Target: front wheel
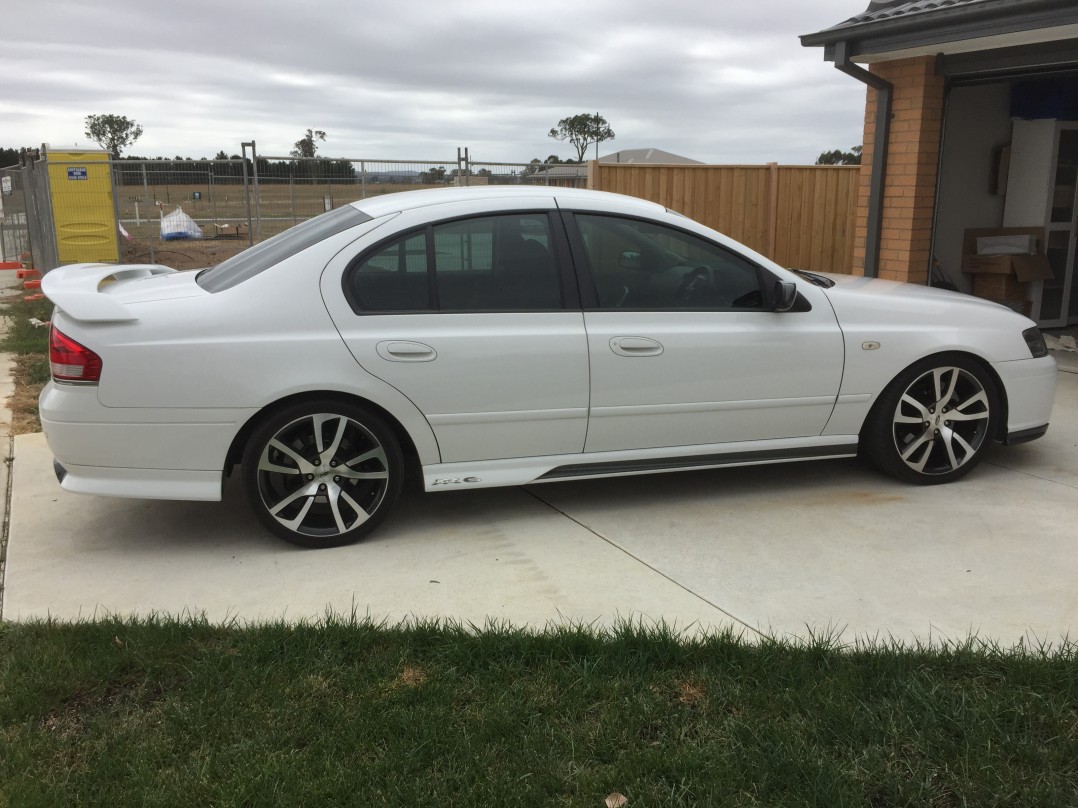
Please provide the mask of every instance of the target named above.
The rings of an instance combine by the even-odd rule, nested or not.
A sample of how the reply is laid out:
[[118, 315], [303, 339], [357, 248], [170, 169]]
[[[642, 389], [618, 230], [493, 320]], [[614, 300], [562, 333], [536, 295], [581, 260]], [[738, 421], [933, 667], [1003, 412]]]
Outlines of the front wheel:
[[403, 460], [397, 439], [382, 419], [362, 407], [344, 402], [301, 403], [276, 412], [255, 429], [244, 451], [242, 476], [246, 498], [260, 521], [272, 532], [290, 542], [304, 547], [323, 548], [350, 544], [375, 529], [395, 503], [402, 488]]
[[976, 362], [961, 356], [942, 356], [930, 358], [914, 365], [902, 373], [884, 390], [869, 416], [862, 437], [864, 451], [878, 468], [901, 480], [921, 484], [948, 483], [965, 476], [980, 462], [995, 432], [1001, 408], [995, 383], [988, 372]]

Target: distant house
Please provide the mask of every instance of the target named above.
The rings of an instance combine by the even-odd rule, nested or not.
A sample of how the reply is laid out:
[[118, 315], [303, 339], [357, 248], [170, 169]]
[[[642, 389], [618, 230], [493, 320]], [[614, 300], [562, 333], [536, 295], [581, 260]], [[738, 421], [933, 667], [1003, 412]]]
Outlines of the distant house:
[[[598, 162], [603, 163], [638, 164], [675, 164], [682, 165], [703, 163], [696, 160], [655, 148], [643, 148], [641, 149], [627, 149], [599, 157]], [[578, 163], [545, 165], [530, 175], [531, 181], [535, 182], [583, 187], [588, 177], [587, 163]]]
[[[1073, 0], [873, 0], [865, 11], [830, 28], [800, 37], [803, 46], [824, 48], [824, 59], [868, 86], [854, 268], [869, 276], [921, 283], [943, 281], [1028, 311], [1044, 327], [1078, 322], [1078, 278], [1074, 277], [1078, 217], [1078, 4]], [[1050, 277], [1024, 284], [1019, 277], [963, 275], [964, 235], [969, 228], [1005, 228], [1042, 229], [1040, 245], [1051, 267]], [[970, 277], [993, 283], [971, 287]]]
[[651, 164], [703, 164], [699, 161], [659, 149], [647, 148], [645, 149], [627, 149], [599, 157], [599, 163]]

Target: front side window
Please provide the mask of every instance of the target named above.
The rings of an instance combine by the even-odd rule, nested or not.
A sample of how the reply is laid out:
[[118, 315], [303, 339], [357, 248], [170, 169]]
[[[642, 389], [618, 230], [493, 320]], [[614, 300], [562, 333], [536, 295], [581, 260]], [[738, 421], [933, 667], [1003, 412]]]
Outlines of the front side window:
[[720, 246], [697, 236], [651, 221], [587, 214], [575, 214], [597, 292], [600, 308], [660, 310], [683, 309], [763, 309], [759, 271], [754, 264]]
[[401, 236], [360, 257], [346, 277], [357, 312], [401, 311], [493, 311], [548, 310], [561, 308], [562, 297], [548, 216], [542, 213], [487, 216], [441, 223]]

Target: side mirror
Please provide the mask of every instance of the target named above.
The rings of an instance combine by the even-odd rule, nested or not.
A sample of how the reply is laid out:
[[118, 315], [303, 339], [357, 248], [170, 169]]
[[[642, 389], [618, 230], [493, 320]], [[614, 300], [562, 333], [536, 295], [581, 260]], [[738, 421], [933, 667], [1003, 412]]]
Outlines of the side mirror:
[[777, 312], [785, 312], [791, 310], [795, 305], [797, 298], [797, 288], [795, 283], [786, 281], [775, 280], [772, 288], [771, 301], [771, 310]]

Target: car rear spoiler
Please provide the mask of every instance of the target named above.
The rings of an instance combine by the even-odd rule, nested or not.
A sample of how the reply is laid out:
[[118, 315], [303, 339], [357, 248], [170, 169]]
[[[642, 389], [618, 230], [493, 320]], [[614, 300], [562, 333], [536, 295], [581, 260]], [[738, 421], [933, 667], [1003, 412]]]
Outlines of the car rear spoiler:
[[93, 263], [68, 265], [51, 270], [44, 275], [41, 285], [42, 292], [61, 310], [75, 319], [82, 321], [133, 321], [138, 319], [121, 303], [100, 288], [102, 282], [112, 277], [117, 282], [173, 273], [177, 270], [159, 265], [120, 265]]

